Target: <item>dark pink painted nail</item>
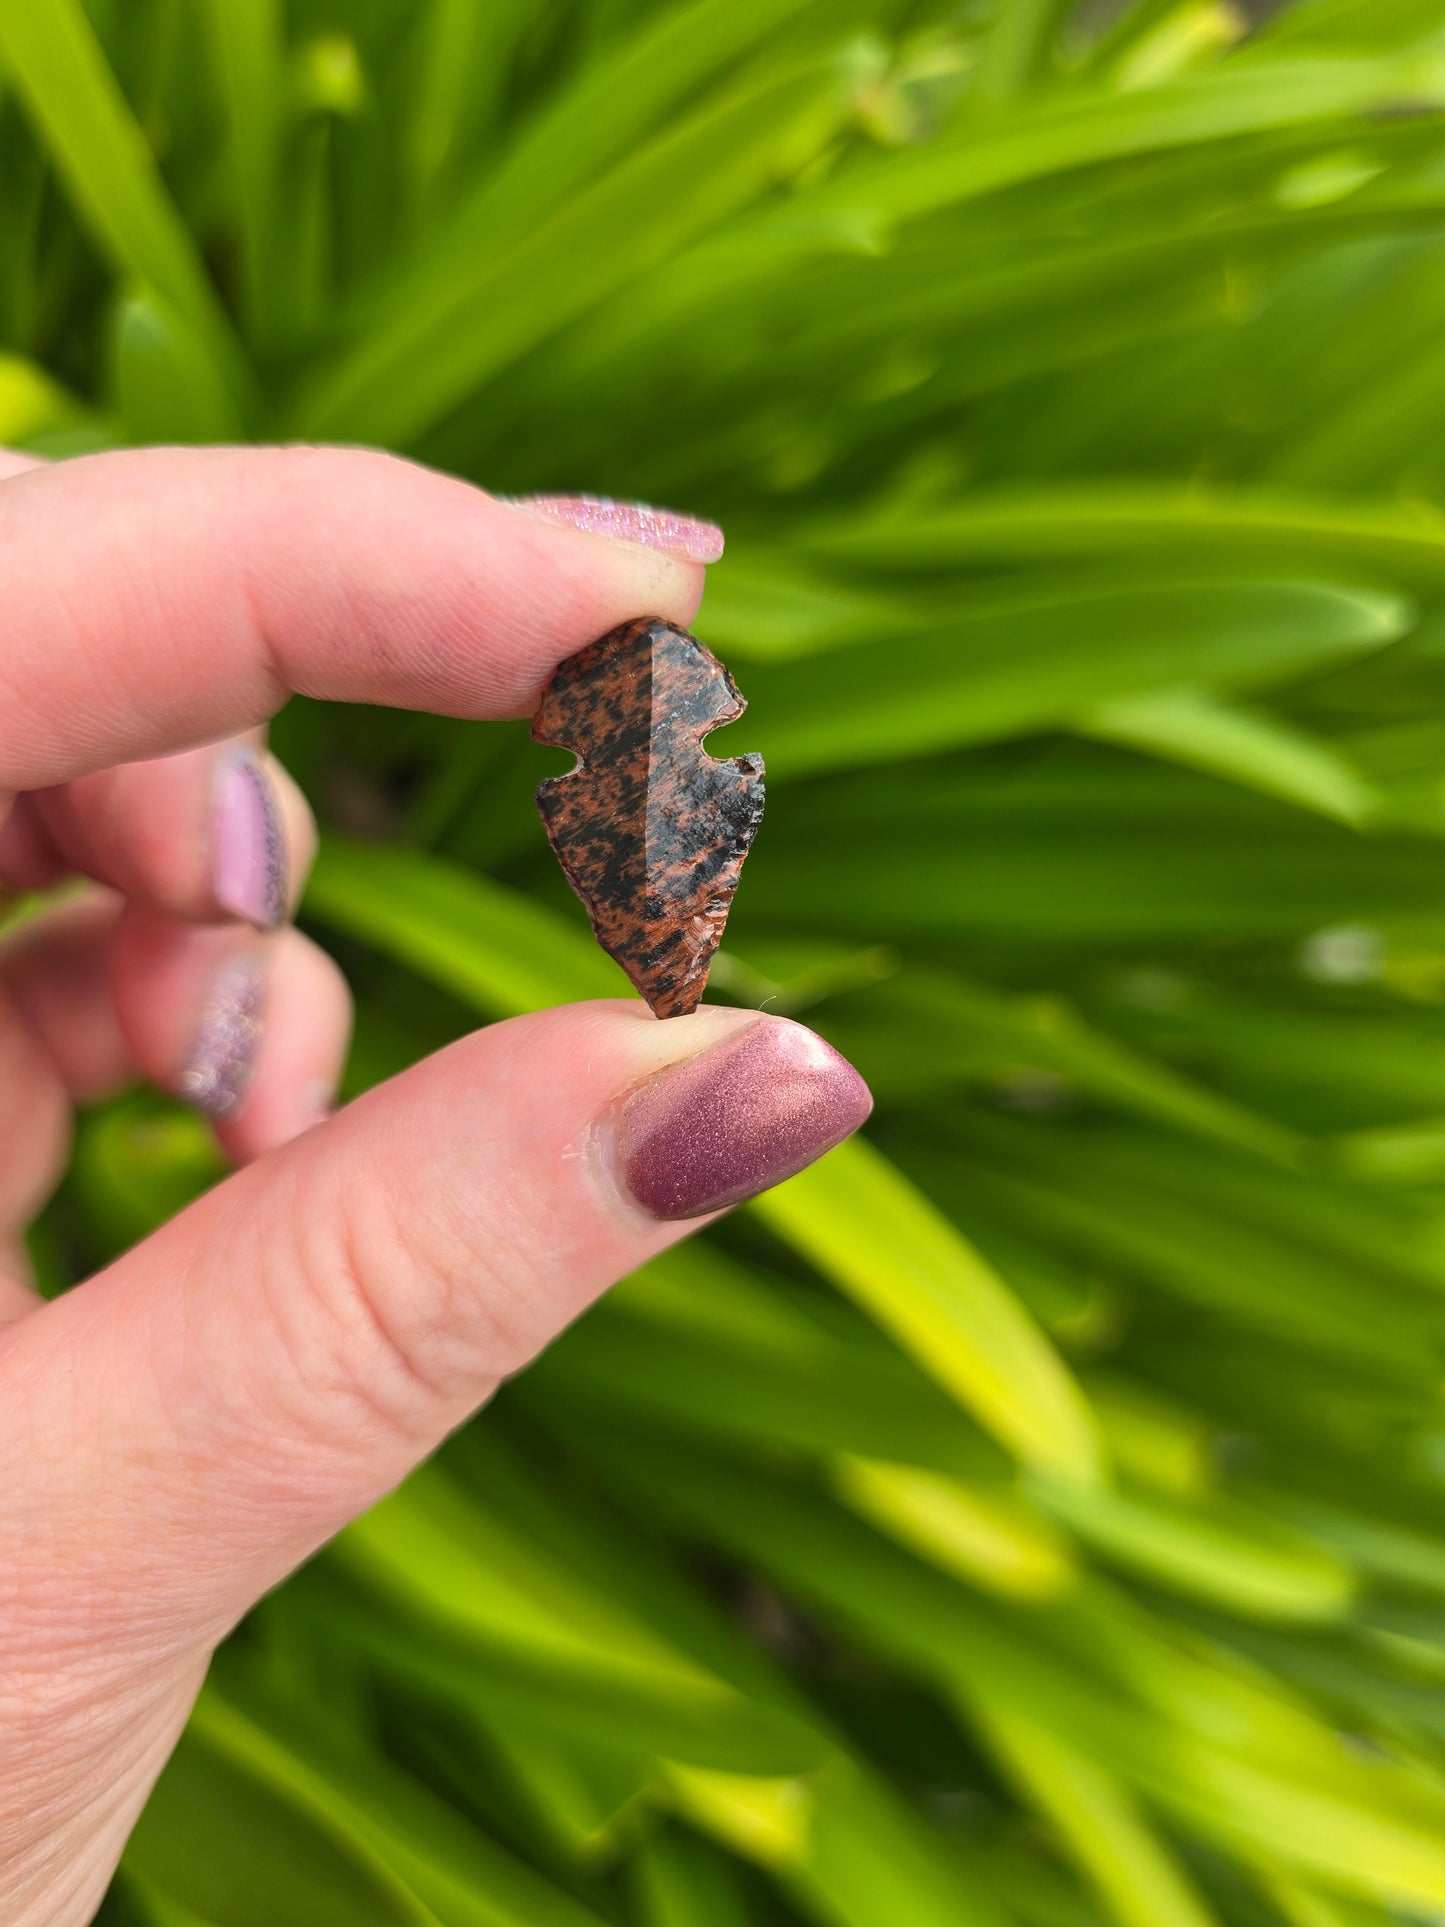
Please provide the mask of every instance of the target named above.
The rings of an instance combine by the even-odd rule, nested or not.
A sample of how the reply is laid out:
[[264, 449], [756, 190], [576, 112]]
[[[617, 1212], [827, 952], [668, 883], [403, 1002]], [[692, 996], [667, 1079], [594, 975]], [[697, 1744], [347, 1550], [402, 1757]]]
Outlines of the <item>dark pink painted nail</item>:
[[248, 749], [226, 759], [217, 775], [213, 816], [214, 892], [220, 908], [260, 929], [276, 928], [286, 917], [288, 898], [288, 864], [284, 826], [278, 798], [260, 759]]
[[713, 523], [662, 508], [591, 495], [541, 494], [511, 499], [511, 505], [523, 511], [560, 524], [651, 548], [693, 562], [707, 564], [717, 561], [724, 551], [724, 532]]
[[791, 1177], [857, 1129], [872, 1111], [872, 1097], [860, 1075], [830, 1045], [801, 1025], [779, 1018], [764, 1018], [724, 1042], [658, 1072], [623, 1100], [615, 1119], [617, 1169], [628, 1192], [653, 1218], [685, 1220], [732, 1206]]

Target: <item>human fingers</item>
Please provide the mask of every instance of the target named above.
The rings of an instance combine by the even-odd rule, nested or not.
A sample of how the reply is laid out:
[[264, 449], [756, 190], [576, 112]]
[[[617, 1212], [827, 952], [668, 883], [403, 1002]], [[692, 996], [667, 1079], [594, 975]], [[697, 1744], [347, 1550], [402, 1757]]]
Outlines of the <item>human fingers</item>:
[[[6, 448], [0, 448], [0, 482], [44, 466], [42, 459]], [[7, 819], [7, 798], [0, 792], [0, 879], [8, 875], [5, 863]], [[41, 867], [34, 876], [26, 874], [10, 880], [18, 882], [24, 887], [44, 887], [52, 879], [48, 867]]]
[[7, 1324], [37, 1308], [41, 1302], [31, 1283], [28, 1259], [21, 1241], [0, 1238], [0, 1326]]
[[0, 981], [0, 1239], [15, 1240], [49, 1194], [62, 1169], [69, 1144], [70, 1104], [61, 1072], [42, 1041], [26, 1021], [12, 992]]
[[701, 595], [703, 567], [650, 547], [562, 526], [396, 458], [364, 451], [306, 447], [258, 449], [149, 449], [91, 456], [27, 471], [0, 482], [0, 605], [6, 609], [7, 650], [0, 666], [0, 791], [47, 788], [117, 763], [154, 758], [237, 734], [264, 722], [291, 692], [483, 717], [527, 715], [555, 664], [624, 619], [646, 613], [688, 623]]
[[393, 1484], [602, 1290], [708, 1215], [798, 1170], [863, 1121], [870, 1099], [858, 1075], [815, 1035], [786, 1020], [715, 1008], [659, 1025], [630, 1004], [557, 1008], [489, 1028], [430, 1059], [219, 1186], [109, 1270], [0, 1337], [0, 1438], [19, 1427], [36, 1465], [64, 1468], [56, 1484], [0, 1523], [0, 1571], [18, 1559], [67, 1594], [64, 1638], [85, 1639], [123, 1664], [162, 1637], [173, 1646], [214, 1640], [267, 1587]]
[[[274, 928], [294, 911], [316, 850], [316, 828], [311, 812], [297, 785], [254, 734], [166, 757], [119, 764], [17, 799], [6, 833], [0, 834], [0, 876], [5, 876], [8, 847], [16, 881], [34, 886], [71, 869], [175, 917], [205, 922], [237, 917], [261, 929]], [[49, 859], [40, 864], [25, 855], [26, 842]]]
[[859, 1077], [819, 1039], [786, 1020], [712, 1009], [659, 1025], [629, 1004], [557, 1009], [496, 1026], [441, 1053], [228, 1180], [92, 1282], [0, 1330], [0, 1450], [21, 1481], [19, 1503], [0, 1511], [0, 1575], [8, 1692], [0, 1706], [0, 1891], [21, 1920], [87, 1920], [199, 1684], [210, 1648], [256, 1597], [398, 1479], [600, 1291], [710, 1213], [789, 1175], [861, 1122], [870, 1101]]
[[344, 1065], [351, 1027], [351, 999], [340, 969], [316, 944], [293, 928], [263, 936], [242, 926], [200, 928], [132, 904], [119, 919], [112, 947], [111, 980], [120, 1027], [138, 1067], [154, 1082], [191, 1102], [213, 1121], [223, 1146], [235, 1162], [244, 1163], [287, 1142], [331, 1114]]
[[20, 451], [7, 448], [0, 448], [0, 481], [46, 465], [43, 459]]
[[0, 945], [0, 979], [33, 1038], [44, 1048], [70, 1099], [81, 1102], [96, 1101], [139, 1075], [139, 1068], [121, 1030], [110, 983], [110, 948], [124, 901], [109, 891], [95, 890], [54, 905], [25, 924]]
[[55, 908], [0, 943], [0, 1327], [36, 1308], [22, 1232], [59, 1179], [69, 1145], [71, 1097], [96, 1096], [134, 1072], [120, 1033], [107, 981], [106, 943], [117, 912], [117, 902], [101, 892]]
[[[98, 890], [45, 913], [0, 948], [0, 979], [24, 1028], [9, 1049], [28, 1045], [35, 1061], [6, 1080], [13, 1133], [23, 1135], [41, 1071], [73, 1099], [90, 1102], [141, 1076], [191, 1102], [213, 1121], [228, 1155], [242, 1163], [284, 1143], [330, 1114], [348, 1046], [351, 1014], [350, 995], [337, 965], [309, 939], [290, 929], [266, 936], [239, 925], [199, 928]], [[34, 1208], [56, 1173], [63, 1136], [31, 1179], [11, 1182], [22, 1204]], [[19, 1211], [7, 1221], [0, 1211], [0, 1232], [23, 1221]]]

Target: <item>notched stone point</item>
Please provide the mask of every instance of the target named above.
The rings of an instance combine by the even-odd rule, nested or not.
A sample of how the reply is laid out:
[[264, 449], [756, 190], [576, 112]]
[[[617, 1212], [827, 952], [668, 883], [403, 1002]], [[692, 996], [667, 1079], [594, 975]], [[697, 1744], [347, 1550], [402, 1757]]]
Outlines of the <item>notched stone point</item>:
[[560, 664], [543, 694], [532, 728], [533, 741], [571, 750], [580, 759], [575, 769], [543, 781], [535, 794], [550, 842], [600, 941], [660, 1019], [689, 1013], [702, 998], [742, 866], [761, 819], [764, 798], [763, 761], [757, 753], [716, 760], [701, 748], [707, 734], [742, 715], [746, 705], [726, 668], [696, 637], [656, 617], [625, 623]]

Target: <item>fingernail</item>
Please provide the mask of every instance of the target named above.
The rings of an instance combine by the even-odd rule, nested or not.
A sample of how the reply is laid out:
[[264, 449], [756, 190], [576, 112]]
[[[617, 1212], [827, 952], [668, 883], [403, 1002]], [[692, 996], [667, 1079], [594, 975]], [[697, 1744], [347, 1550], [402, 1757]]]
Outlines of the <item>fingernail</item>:
[[617, 501], [594, 495], [538, 494], [507, 499], [511, 506], [559, 524], [643, 546], [697, 563], [710, 564], [720, 559], [724, 549], [724, 534], [716, 524], [642, 503]]
[[264, 1028], [265, 976], [261, 964], [252, 958], [229, 962], [214, 979], [201, 1010], [190, 1055], [175, 1085], [179, 1095], [216, 1121], [230, 1120], [240, 1111], [254, 1079]]
[[868, 1086], [848, 1062], [816, 1034], [786, 1019], [764, 1018], [721, 1043], [656, 1073], [623, 1100], [614, 1120], [617, 1173], [632, 1198], [653, 1217], [664, 1220], [687, 1219], [732, 1206], [792, 1176], [856, 1130], [873, 1108]]
[[273, 929], [284, 921], [288, 906], [288, 862], [283, 818], [276, 794], [260, 758], [248, 750], [233, 756], [222, 765], [217, 778], [213, 813], [214, 891], [218, 904], [232, 915], [261, 929]]

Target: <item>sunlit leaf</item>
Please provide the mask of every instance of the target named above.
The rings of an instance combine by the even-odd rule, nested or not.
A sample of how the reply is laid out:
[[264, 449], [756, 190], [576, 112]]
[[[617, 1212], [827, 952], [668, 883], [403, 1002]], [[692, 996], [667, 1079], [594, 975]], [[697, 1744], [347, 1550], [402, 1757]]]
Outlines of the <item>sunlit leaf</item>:
[[1026, 1717], [995, 1711], [985, 1720], [986, 1729], [1005, 1765], [1058, 1829], [1068, 1848], [1101, 1892], [1120, 1927], [1213, 1927], [1215, 1915], [1129, 1797], [1098, 1767]]
[[1020, 1306], [955, 1228], [868, 1146], [855, 1142], [761, 1199], [754, 1209], [818, 1265], [1023, 1459], [1087, 1481], [1099, 1465], [1098, 1439], [1086, 1403], [1054, 1352]]
[[1214, 773], [1349, 822], [1361, 822], [1377, 804], [1367, 784], [1343, 757], [1278, 721], [1186, 691], [1122, 699], [1107, 704], [1081, 721], [1084, 732]]
[[1315, 584], [1201, 582], [1117, 589], [1040, 589], [966, 616], [927, 635], [896, 639], [886, 651], [854, 646], [829, 655], [824, 675], [809, 658], [751, 670], [752, 728], [763, 728], [789, 776], [982, 742], [1058, 725], [1088, 714], [1095, 703], [1207, 676], [1213, 689], [1253, 688], [1382, 647], [1408, 628], [1412, 610], [1397, 598]]

